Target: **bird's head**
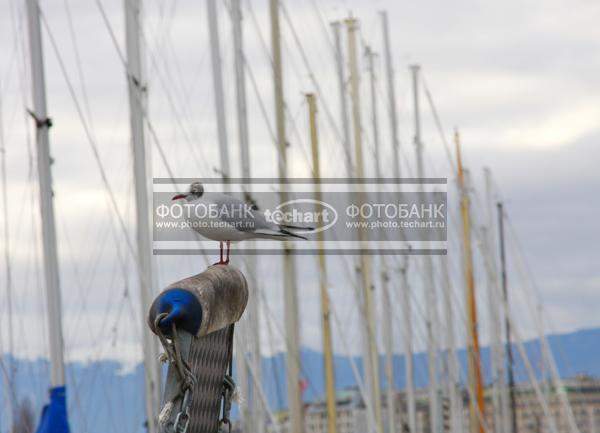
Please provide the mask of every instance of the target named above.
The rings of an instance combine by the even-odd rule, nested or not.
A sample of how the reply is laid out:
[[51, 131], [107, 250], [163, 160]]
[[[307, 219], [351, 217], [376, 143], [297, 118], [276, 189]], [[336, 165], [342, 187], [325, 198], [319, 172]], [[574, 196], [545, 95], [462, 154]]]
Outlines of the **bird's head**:
[[190, 185], [188, 193], [182, 194], [178, 194], [173, 197], [172, 200], [185, 199], [189, 201], [195, 200], [199, 198], [204, 194], [204, 190], [203, 185], [199, 182], [195, 182]]

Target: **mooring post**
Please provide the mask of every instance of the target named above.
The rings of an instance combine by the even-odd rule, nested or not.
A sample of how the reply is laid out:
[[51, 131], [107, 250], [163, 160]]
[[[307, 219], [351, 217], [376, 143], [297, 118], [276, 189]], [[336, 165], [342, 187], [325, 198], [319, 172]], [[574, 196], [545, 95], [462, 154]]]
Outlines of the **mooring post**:
[[230, 424], [229, 414], [235, 387], [232, 377], [232, 357], [234, 325], [242, 316], [248, 301], [248, 283], [241, 271], [230, 265], [213, 265], [202, 273], [170, 284], [154, 301], [148, 315], [148, 326], [158, 336], [165, 351], [164, 357], [169, 365], [159, 421], [160, 433], [217, 433], [222, 425]]

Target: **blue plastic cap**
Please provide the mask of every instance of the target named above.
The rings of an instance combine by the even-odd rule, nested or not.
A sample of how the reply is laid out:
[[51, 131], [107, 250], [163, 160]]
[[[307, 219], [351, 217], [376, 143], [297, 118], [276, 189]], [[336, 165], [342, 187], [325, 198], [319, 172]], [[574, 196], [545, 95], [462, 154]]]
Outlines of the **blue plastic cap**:
[[158, 324], [162, 332], [168, 335], [171, 330], [173, 323], [178, 328], [186, 331], [194, 335], [198, 332], [201, 326], [203, 313], [201, 304], [193, 293], [187, 290], [179, 288], [174, 288], [161, 293], [154, 302], [150, 310], [150, 314], [151, 326], [154, 327], [154, 322], [157, 316], [164, 313], [168, 314]]

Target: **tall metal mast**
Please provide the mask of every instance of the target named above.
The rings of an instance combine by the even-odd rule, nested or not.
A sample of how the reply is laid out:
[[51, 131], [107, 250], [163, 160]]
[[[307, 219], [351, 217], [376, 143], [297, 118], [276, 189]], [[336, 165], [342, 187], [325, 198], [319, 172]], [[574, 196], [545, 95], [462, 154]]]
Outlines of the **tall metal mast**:
[[353, 167], [351, 147], [350, 129], [349, 124], [348, 109], [344, 68], [344, 59], [341, 38], [341, 23], [337, 21], [331, 24], [334, 32], [334, 36], [336, 55], [336, 69], [338, 77], [338, 87], [340, 102], [340, 111], [342, 124], [343, 138], [343, 145], [345, 157], [345, 162], [346, 176], [351, 178], [353, 171]]
[[455, 137], [457, 160], [458, 179], [461, 198], [461, 211], [463, 226], [463, 250], [464, 272], [466, 287], [466, 301], [467, 319], [469, 386], [470, 432], [475, 433], [485, 433], [483, 418], [485, 415], [485, 403], [483, 393], [483, 389], [478, 332], [477, 314], [471, 240], [470, 213], [470, 203], [466, 187], [465, 177], [461, 157], [459, 136], [457, 131]]
[[226, 183], [230, 175], [230, 170], [225, 109], [222, 73], [218, 22], [218, 18], [215, 0], [207, 0], [207, 13], [211, 54], [212, 73], [216, 115], [220, 156], [220, 169], [223, 177]]
[[375, 63], [374, 61], [377, 55], [368, 45], [365, 49], [365, 55], [367, 59], [369, 74], [370, 95], [371, 101], [371, 116], [373, 139], [375, 158], [375, 167], [376, 177], [380, 177], [381, 173], [380, 162], [380, 146], [379, 127], [378, 118], [377, 95], [376, 89], [377, 81], [375, 69]]
[[403, 337], [403, 348], [405, 363], [406, 402], [406, 413], [409, 432], [416, 432], [416, 406], [413, 362], [412, 321], [411, 295], [407, 277], [408, 267], [408, 263], [407, 256], [404, 256], [400, 270], [401, 283], [400, 286], [404, 334]]
[[61, 297], [53, 200], [49, 131], [51, 122], [47, 114], [47, 108], [44, 65], [40, 21], [40, 12], [38, 0], [27, 0], [26, 5], [27, 9], [33, 96], [33, 108], [32, 115], [35, 119], [38, 169], [44, 262], [44, 270], [46, 286], [49, 343], [50, 357], [50, 380], [52, 389], [65, 385], [64, 352], [62, 329]]
[[[365, 373], [369, 400], [373, 409], [374, 423], [368, 425], [375, 425], [380, 433], [383, 433], [379, 378], [379, 362], [376, 341], [376, 329], [373, 315], [374, 311], [370, 262], [369, 257], [363, 254], [360, 257], [360, 272], [362, 285], [365, 317], [364, 353]], [[364, 169], [362, 143], [362, 135], [358, 62], [356, 50], [356, 33], [358, 29], [358, 21], [351, 17], [345, 20], [348, 34], [348, 49], [350, 73], [355, 150], [356, 170], [356, 177], [360, 179], [364, 178]], [[360, 230], [358, 234], [360, 244], [364, 245], [368, 242], [366, 230]], [[369, 410], [369, 417], [372, 415]]]
[[141, 52], [141, 5], [140, 0], [125, 0], [126, 49], [127, 55], [127, 70], [130, 116], [130, 125], [133, 155], [133, 166], [135, 189], [137, 244], [138, 278], [140, 289], [143, 340], [143, 350], [145, 374], [145, 391], [148, 433], [155, 433], [157, 429], [157, 415], [160, 403], [160, 371], [158, 361], [158, 350], [157, 343], [149, 328], [145, 324], [146, 313], [150, 307], [155, 289], [152, 262], [152, 250], [150, 238], [150, 217], [148, 184], [151, 177], [150, 159], [148, 150], [145, 145], [145, 134], [144, 113], [146, 109], [146, 92], [144, 70]]
[[[248, 408], [242, 420], [245, 426], [244, 431], [250, 431], [258, 433], [263, 433], [265, 428], [265, 409], [262, 401], [258, 394], [257, 388], [261, 386], [262, 375], [260, 347], [260, 328], [258, 288], [256, 278], [256, 257], [252, 254], [247, 256], [245, 261], [247, 277], [250, 285], [253, 289], [248, 302], [248, 316], [247, 323], [248, 343], [247, 347], [250, 351], [251, 363], [254, 372], [252, 376], [254, 380], [254, 386], [248, 388]], [[233, 28], [234, 58], [234, 63], [236, 82], [236, 100], [241, 169], [242, 178], [251, 179], [251, 168], [249, 150], [249, 141], [244, 58], [243, 35], [241, 0], [232, 0], [231, 4]], [[240, 372], [246, 368], [242, 358], [241, 365], [237, 366]], [[245, 384], [249, 382], [243, 378]]]
[[[436, 339], [435, 330], [437, 329], [435, 295], [435, 289], [433, 277], [433, 265], [431, 256], [423, 255], [424, 273], [423, 277], [426, 301], [426, 323], [427, 337], [429, 397], [429, 416], [432, 432], [437, 433], [441, 431], [441, 425], [439, 418], [438, 410], [440, 406], [438, 400], [439, 396], [438, 391], [436, 345]], [[415, 130], [414, 141], [416, 151], [417, 169], [417, 177], [424, 178], [423, 151], [421, 137], [420, 108], [419, 105], [419, 79], [420, 65], [412, 65], [411, 67], [413, 86], [413, 94]]]
[[[324, 254], [319, 254], [320, 284], [320, 293], [322, 324], [322, 330], [326, 392], [327, 416], [327, 433], [337, 433], [335, 383], [332, 338], [330, 316], [330, 301], [327, 289], [327, 278], [326, 259]], [[313, 94], [306, 94], [309, 111], [309, 120], [312, 155], [313, 177], [316, 185], [315, 198], [318, 202], [322, 202], [322, 193], [320, 185], [321, 173], [320, 174], [319, 151], [317, 123], [317, 109], [316, 96]], [[322, 249], [324, 240], [324, 235], [322, 231], [318, 231], [317, 236], [320, 250]]]
[[[381, 298], [382, 304], [382, 320], [384, 324], [382, 328], [383, 339], [385, 354], [385, 364], [387, 419], [387, 433], [394, 433], [396, 429], [395, 398], [395, 386], [393, 360], [393, 338], [392, 325], [393, 321], [392, 312], [392, 303], [390, 295], [389, 282], [389, 272], [385, 255], [380, 255], [381, 286], [382, 290]], [[380, 143], [378, 117], [376, 83], [376, 76], [374, 60], [376, 55], [370, 47], [366, 47], [366, 55], [368, 63], [370, 78], [371, 110], [372, 118], [373, 141], [375, 150], [375, 174], [377, 178], [382, 178]], [[377, 193], [379, 203], [384, 203], [381, 192]], [[380, 241], [384, 241], [383, 232], [380, 232]]]
[[454, 316], [452, 306], [452, 289], [448, 266], [448, 255], [440, 256], [443, 274], [443, 292], [444, 314], [446, 333], [448, 375], [449, 379], [448, 384], [448, 389], [450, 409], [450, 432], [462, 432], [463, 407], [460, 395], [460, 373], [457, 355], [456, 346], [454, 324]]
[[491, 173], [489, 168], [485, 167], [484, 172], [486, 191], [487, 223], [484, 229], [485, 252], [488, 257], [486, 269], [488, 294], [488, 308], [490, 319], [491, 345], [492, 385], [493, 394], [492, 399], [494, 410], [494, 432], [508, 433], [508, 419], [506, 412], [507, 405], [506, 398], [505, 375], [504, 371], [502, 339], [502, 326], [500, 318], [502, 303], [497, 288], [498, 278], [494, 230], [493, 231], [495, 218], [493, 206]]
[[[404, 321], [403, 325], [405, 334], [403, 339], [404, 343], [405, 371], [406, 393], [406, 419], [408, 426], [410, 432], [416, 432], [416, 410], [413, 365], [412, 330], [410, 290], [406, 273], [408, 265], [408, 256], [404, 256], [401, 271], [401, 284], [400, 288], [402, 297], [402, 303]], [[393, 159], [393, 169], [394, 177], [399, 179], [401, 175], [399, 151], [400, 145], [398, 134], [398, 124], [394, 73], [388, 22], [388, 16], [387, 11], [381, 11], [382, 26], [383, 32], [383, 44], [386, 69], [389, 119]]]
[[[302, 399], [300, 388], [300, 359], [297, 292], [296, 281], [296, 270], [294, 258], [290, 253], [291, 245], [286, 242], [283, 263], [285, 328], [288, 343], [287, 348], [287, 388], [290, 419], [290, 433], [299, 433], [303, 432]], [[285, 127], [285, 107], [284, 98], [280, 33], [279, 10], [279, 0], [270, 0], [271, 37], [274, 75], [274, 87], [277, 139], [279, 150], [279, 177], [281, 182], [280, 187], [280, 197], [282, 204], [288, 200], [288, 195], [283, 182], [287, 177], [287, 143]]]
[[393, 66], [393, 61], [391, 53], [390, 41], [388, 25], [388, 18], [387, 11], [382, 11], [381, 13], [383, 33], [383, 41], [385, 57], [387, 81], [387, 87], [391, 134], [392, 142], [394, 176], [399, 179], [400, 175], [400, 168], [399, 149], [400, 145], [398, 135], [398, 125], [395, 94], [395, 90]]
[[[510, 321], [508, 311], [505, 311], [506, 355], [507, 356], [508, 386], [510, 405], [511, 426], [510, 433], [517, 433], [516, 403], [515, 392], [515, 383], [513, 367], [514, 361], [512, 349]], [[503, 303], [506, 310], [508, 307], [508, 293], [506, 267], [505, 241], [504, 236], [504, 214], [502, 201], [497, 203], [499, 237], [501, 276]]]

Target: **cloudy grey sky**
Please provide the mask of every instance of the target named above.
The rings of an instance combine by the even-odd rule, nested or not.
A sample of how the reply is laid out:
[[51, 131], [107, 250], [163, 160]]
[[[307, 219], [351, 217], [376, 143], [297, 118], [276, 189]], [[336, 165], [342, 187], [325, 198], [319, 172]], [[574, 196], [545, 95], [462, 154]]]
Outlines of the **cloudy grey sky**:
[[[352, 14], [361, 20], [361, 49], [366, 43], [381, 53], [382, 38], [379, 10], [389, 11], [401, 133], [402, 167], [407, 176], [414, 170], [409, 64], [420, 63], [449, 138], [455, 125], [462, 131], [464, 160], [473, 177], [476, 228], [485, 223], [483, 166], [491, 168], [494, 179], [494, 197], [505, 200], [510, 220], [511, 287], [515, 292], [515, 311], [525, 337], [537, 333], [530, 309], [540, 300], [545, 310], [544, 328], [553, 333], [600, 325], [595, 305], [600, 302], [600, 272], [596, 263], [600, 255], [599, 189], [600, 91], [597, 78], [600, 71], [598, 52], [600, 4], [589, 0], [480, 2], [469, 0], [451, 2], [337, 1], [283, 1], [321, 89], [319, 115], [324, 172], [327, 176], [343, 176], [338, 99], [329, 23]], [[125, 76], [119, 53], [124, 51], [123, 5], [119, 0], [40, 0], [46, 26], [44, 32], [49, 111], [55, 123], [51, 135], [67, 353], [68, 359], [87, 360], [109, 357], [131, 362], [140, 359], [138, 295], [134, 267], [99, 175], [98, 167], [59, 63], [61, 58], [93, 137], [131, 238], [133, 217], [131, 163]], [[218, 162], [205, 2], [147, 0], [145, 6], [144, 42], [148, 75], [150, 118], [158, 142], [151, 140], [153, 171], [157, 177], [168, 174], [156, 148], [162, 147], [175, 176], [212, 177]], [[23, 1], [9, 0], [0, 4], [0, 87], [7, 163], [10, 235], [15, 307], [16, 354], [29, 357], [47, 354], [41, 274], [39, 222], [31, 121], [23, 114], [31, 102]], [[245, 49], [252, 76], [247, 78], [253, 173], [258, 176], [274, 176], [277, 160], [268, 125], [274, 124], [271, 72], [267, 47], [270, 39], [267, 1], [244, 1]], [[296, 177], [310, 174], [305, 93], [315, 90], [287, 20], [282, 15], [282, 24], [291, 172]], [[264, 295], [262, 333], [265, 353], [282, 348], [280, 270], [263, 259], [259, 263]], [[219, 9], [229, 137], [234, 175], [239, 174], [238, 142], [235, 121], [231, 25], [224, 3]], [[320, 346], [316, 268], [313, 260], [300, 262], [303, 278], [300, 287], [303, 344], [316, 348]], [[428, 174], [455, 179], [423, 95], [424, 139]], [[346, 263], [333, 259], [331, 293], [342, 325], [357, 317]], [[157, 257], [158, 287], [203, 268], [205, 262], [198, 257]], [[460, 248], [452, 225], [449, 255], [457, 313], [461, 311]], [[386, 173], [392, 168], [384, 80], [378, 82]], [[367, 82], [362, 82], [364, 129], [368, 165], [373, 166]], [[8, 339], [5, 283], [0, 291], [0, 331], [5, 350]], [[482, 270], [478, 272], [483, 339], [487, 341], [486, 304]], [[514, 259], [520, 250], [536, 283], [535, 292]], [[415, 311], [423, 311], [418, 268], [410, 275], [415, 289]], [[357, 341], [358, 331], [348, 326], [348, 341]], [[422, 340], [422, 316], [417, 315], [418, 340]], [[105, 10], [110, 30], [103, 20], [98, 4]], [[117, 39], [118, 50], [110, 37], [111, 30]], [[332, 113], [335, 126], [328, 120], [327, 109]], [[337, 338], [336, 351], [345, 351]], [[262, 115], [261, 104], [266, 108], [268, 120]]]

